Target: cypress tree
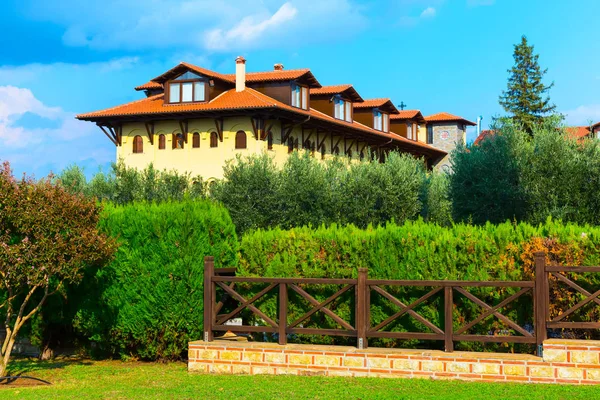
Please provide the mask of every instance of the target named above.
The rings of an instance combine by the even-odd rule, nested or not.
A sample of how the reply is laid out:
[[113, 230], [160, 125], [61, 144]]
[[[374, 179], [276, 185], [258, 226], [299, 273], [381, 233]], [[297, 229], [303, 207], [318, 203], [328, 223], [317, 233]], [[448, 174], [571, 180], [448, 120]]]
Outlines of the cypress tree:
[[521, 42], [514, 46], [514, 55], [515, 65], [507, 71], [510, 73], [507, 90], [503, 92], [499, 99], [499, 102], [506, 112], [510, 113], [517, 122], [521, 123], [527, 132], [532, 134], [534, 126], [540, 123], [545, 116], [555, 111], [556, 106], [550, 102], [550, 98], [547, 94], [554, 84], [552, 82], [549, 86], [545, 86], [542, 80], [548, 69], [542, 70], [538, 62], [539, 55], [533, 53], [534, 45], [529, 46], [526, 36], [522, 36]]

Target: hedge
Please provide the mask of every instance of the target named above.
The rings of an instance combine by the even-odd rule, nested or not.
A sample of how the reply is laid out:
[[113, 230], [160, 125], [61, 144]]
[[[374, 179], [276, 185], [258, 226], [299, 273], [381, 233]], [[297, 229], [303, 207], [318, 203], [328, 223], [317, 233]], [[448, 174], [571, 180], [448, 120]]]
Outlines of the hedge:
[[106, 204], [100, 225], [101, 229], [117, 238], [120, 246], [114, 261], [98, 271], [91, 289], [93, 293], [88, 293], [88, 300], [79, 311], [75, 320], [75, 327], [94, 342], [97, 353], [152, 360], [157, 359], [178, 359], [186, 352], [188, 341], [202, 338], [203, 292], [203, 258], [207, 255], [214, 255], [216, 267], [237, 265], [238, 243], [234, 227], [227, 211], [220, 205], [207, 201], [183, 201], [157, 204], [138, 203], [122, 206]]
[[[580, 226], [549, 220], [537, 226], [524, 223], [475, 226], [466, 224], [455, 224], [447, 228], [420, 220], [400, 225], [390, 223], [383, 227], [370, 227], [364, 231], [353, 226], [340, 227], [335, 225], [316, 229], [298, 228], [285, 231], [278, 229], [249, 233], [242, 238], [240, 250], [241, 256], [237, 274], [246, 276], [355, 278], [359, 267], [367, 267], [371, 278], [381, 279], [436, 280], [532, 280], [533, 252], [543, 250], [549, 252], [551, 262], [567, 265], [600, 265], [600, 227]], [[503, 310], [507, 315], [525, 326], [532, 326], [531, 298], [523, 297], [512, 308]], [[481, 313], [481, 308], [455, 294], [458, 303], [455, 309], [455, 323], [466, 324]], [[513, 293], [514, 289], [476, 289], [471, 291], [490, 304], [496, 304]], [[377, 296], [372, 297], [373, 322], [378, 323], [398, 309]], [[582, 298], [553, 289], [552, 298], [553, 310], [565, 310]], [[418, 311], [443, 328], [443, 311], [439, 299], [421, 307]], [[580, 284], [593, 293], [600, 283], [600, 274], [579, 274]], [[407, 304], [421, 297], [427, 290], [409, 288], [394, 292]], [[485, 334], [507, 328], [491, 318], [470, 333]], [[347, 320], [351, 320], [353, 303], [349, 299], [331, 305]], [[425, 328], [406, 316], [393, 326], [392, 330], [421, 329]], [[317, 298], [325, 299], [339, 288], [313, 286]], [[314, 317], [310, 324], [334, 328], [335, 324], [327, 317]], [[589, 308], [580, 316], [581, 320], [597, 320], [600, 316], [595, 308]], [[290, 311], [292, 320], [308, 309], [304, 303]], [[475, 350], [482, 349], [484, 345], [462, 343], [459, 348]], [[265, 299], [264, 304], [275, 317], [276, 313], [275, 304]], [[341, 339], [325, 338], [330, 343], [347, 343]], [[323, 338], [302, 337], [302, 340], [323, 341]], [[377, 341], [381, 345], [397, 345], [391, 341]], [[403, 342], [402, 345], [418, 346], [417, 342]], [[259, 290], [247, 287], [248, 291]]]

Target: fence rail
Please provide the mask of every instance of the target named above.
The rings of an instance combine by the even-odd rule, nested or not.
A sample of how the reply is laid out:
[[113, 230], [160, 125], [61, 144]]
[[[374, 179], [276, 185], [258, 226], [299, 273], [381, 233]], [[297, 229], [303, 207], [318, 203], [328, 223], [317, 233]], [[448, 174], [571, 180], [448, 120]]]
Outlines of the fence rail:
[[[204, 341], [213, 341], [213, 331], [277, 333], [279, 344], [286, 344], [289, 334], [322, 335], [356, 337], [358, 348], [367, 348], [369, 338], [415, 339], [444, 341], [445, 351], [453, 351], [455, 341], [526, 343], [541, 345], [547, 336], [547, 328], [599, 329], [600, 322], [567, 322], [567, 317], [591, 302], [600, 305], [600, 290], [590, 293], [567, 277], [564, 272], [600, 272], [600, 267], [559, 267], [546, 265], [545, 252], [535, 253], [535, 277], [533, 281], [461, 281], [368, 279], [368, 270], [360, 267], [357, 279], [295, 278], [266, 278], [236, 277], [234, 268], [214, 268], [214, 257], [205, 257], [204, 286]], [[586, 297], [571, 308], [554, 317], [550, 318], [549, 275]], [[532, 329], [527, 329], [500, 312], [500, 311], [524, 296], [530, 296], [533, 302]], [[481, 313], [472, 320], [456, 327], [453, 311], [456, 301], [456, 294], [481, 308]], [[509, 335], [475, 335], [467, 332], [491, 316], [495, 317], [516, 334]], [[469, 291], [468, 288], [514, 288], [518, 290], [495, 305], [489, 304]], [[417, 307], [438, 296], [443, 303], [443, 327], [437, 325], [416, 311]], [[375, 296], [380, 296], [399, 310], [378, 323], [371, 323], [371, 299]], [[395, 332], [384, 330], [407, 314], [432, 332]], [[352, 321], [347, 321], [333, 311], [332, 303], [347, 294], [353, 295], [354, 305]], [[391, 288], [430, 288], [427, 292], [416, 300], [407, 304], [391, 293]], [[341, 287], [325, 300], [319, 301], [305, 289], [304, 285], [336, 285]], [[310, 304], [310, 309], [290, 322], [288, 313], [291, 304], [289, 297], [292, 293]], [[317, 313], [322, 313], [334, 322], [339, 328], [305, 328], [302, 324]], [[267, 295], [276, 291], [278, 307], [276, 318], [271, 318], [256, 304]], [[246, 309], [263, 321], [265, 325], [230, 325], [225, 323], [241, 314]], [[266, 284], [264, 288], [247, 298], [235, 288], [237, 284]], [[237, 304], [230, 312], [220, 313], [227, 301]], [[217, 300], [217, 288], [223, 293]]]

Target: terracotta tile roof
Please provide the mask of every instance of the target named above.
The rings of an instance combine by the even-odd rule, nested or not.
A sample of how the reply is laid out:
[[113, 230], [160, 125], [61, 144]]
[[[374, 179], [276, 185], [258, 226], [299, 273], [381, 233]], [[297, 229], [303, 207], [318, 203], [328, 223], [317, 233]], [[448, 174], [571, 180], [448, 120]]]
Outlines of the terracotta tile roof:
[[163, 83], [187, 70], [191, 70], [199, 74], [213, 78], [219, 79], [230, 83], [235, 84], [235, 75], [232, 80], [232, 78], [226, 75], [200, 67], [184, 62], [182, 62], [166, 72], [155, 78], [151, 80], [158, 83]]
[[[246, 72], [246, 82], [249, 83], [265, 82], [274, 81], [282, 81], [295, 80], [303, 77], [309, 74], [314, 80], [314, 77], [309, 69], [297, 69], [293, 70], [278, 70], [259, 72]], [[224, 75], [235, 82], [235, 74], [228, 74]], [[320, 83], [318, 86], [321, 87]]]
[[364, 102], [354, 105], [354, 108], [373, 108], [380, 107], [389, 102], [391, 103], [391, 100], [388, 98], [378, 98], [374, 99], [370, 99], [364, 100]]
[[150, 81], [142, 85], [140, 85], [136, 87], [135, 88], [136, 91], [139, 91], [151, 89], [161, 89], [163, 88], [162, 84], [156, 82]]
[[374, 99], [367, 99], [360, 103], [353, 104], [354, 109], [375, 108], [380, 108], [383, 110], [390, 112], [390, 114], [397, 114], [399, 113], [397, 109], [389, 98], [378, 98]]
[[289, 111], [322, 121], [345, 127], [405, 144], [408, 148], [419, 148], [441, 156], [446, 154], [446, 152], [426, 144], [406, 139], [392, 132], [388, 133], [378, 131], [357, 122], [346, 122], [325, 114], [313, 109], [305, 110], [290, 106], [280, 102], [251, 88], [247, 88], [243, 91], [237, 92], [233, 89], [223, 93], [207, 103], [175, 104], [164, 104], [164, 94], [158, 94], [150, 97], [103, 110], [78, 115], [77, 119], [94, 121], [100, 118], [160, 114], [212, 111], [226, 110], [272, 108]]
[[399, 110], [399, 114], [391, 114], [389, 119], [393, 122], [396, 121], [415, 120], [420, 123], [426, 123], [425, 119], [420, 111], [421, 110]]
[[486, 138], [494, 135], [496, 131], [492, 130], [483, 130], [483, 132], [482, 130], [476, 139], [475, 138], [474, 145], [476, 145], [480, 143]]
[[575, 138], [580, 139], [588, 136], [591, 132], [591, 130], [589, 126], [577, 126], [573, 127], [566, 127], [565, 129], [568, 134]]
[[476, 126], [477, 124], [473, 122], [446, 112], [442, 112], [425, 117], [426, 122], [462, 122], [467, 125]]
[[252, 109], [270, 107], [274, 107], [275, 100], [267, 101], [261, 96], [269, 98], [251, 89], [247, 89], [241, 92], [236, 92], [235, 89], [230, 89], [207, 103], [169, 104], [164, 104], [164, 94], [159, 94], [143, 99], [107, 109], [79, 115], [76, 117], [79, 119], [89, 119], [93, 118], [135, 115], [163, 114], [202, 111], [230, 110], [239, 109]]
[[352, 85], [348, 84], [344, 84], [340, 85], [336, 85], [324, 86], [320, 88], [313, 88], [310, 90], [310, 94], [315, 96], [324, 95], [346, 94], [350, 98], [352, 102], [360, 103], [364, 101]]
[[420, 110], [399, 110], [399, 114], [397, 114], [390, 116], [390, 119], [411, 119], [416, 117], [416, 116], [420, 114]]
[[343, 84], [339, 85], [335, 85], [323, 86], [320, 88], [314, 88], [310, 90], [310, 94], [319, 95], [331, 95], [341, 93], [348, 89], [352, 87], [352, 85], [348, 84]]

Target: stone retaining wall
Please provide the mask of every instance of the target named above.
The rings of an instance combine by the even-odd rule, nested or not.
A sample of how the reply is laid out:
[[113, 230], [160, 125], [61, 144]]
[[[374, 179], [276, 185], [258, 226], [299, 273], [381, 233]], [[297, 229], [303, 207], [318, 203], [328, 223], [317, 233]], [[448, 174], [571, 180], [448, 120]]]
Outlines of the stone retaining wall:
[[515, 354], [427, 351], [373, 348], [362, 350], [353, 347], [337, 346], [291, 345], [282, 346], [271, 343], [251, 343], [220, 341], [207, 342], [199, 341], [189, 343], [189, 354], [188, 371], [195, 372], [230, 374], [279, 374], [345, 376], [403, 377], [471, 380], [582, 384], [600, 384], [600, 341], [558, 340], [547, 340], [544, 344], [543, 358], [530, 355]]

